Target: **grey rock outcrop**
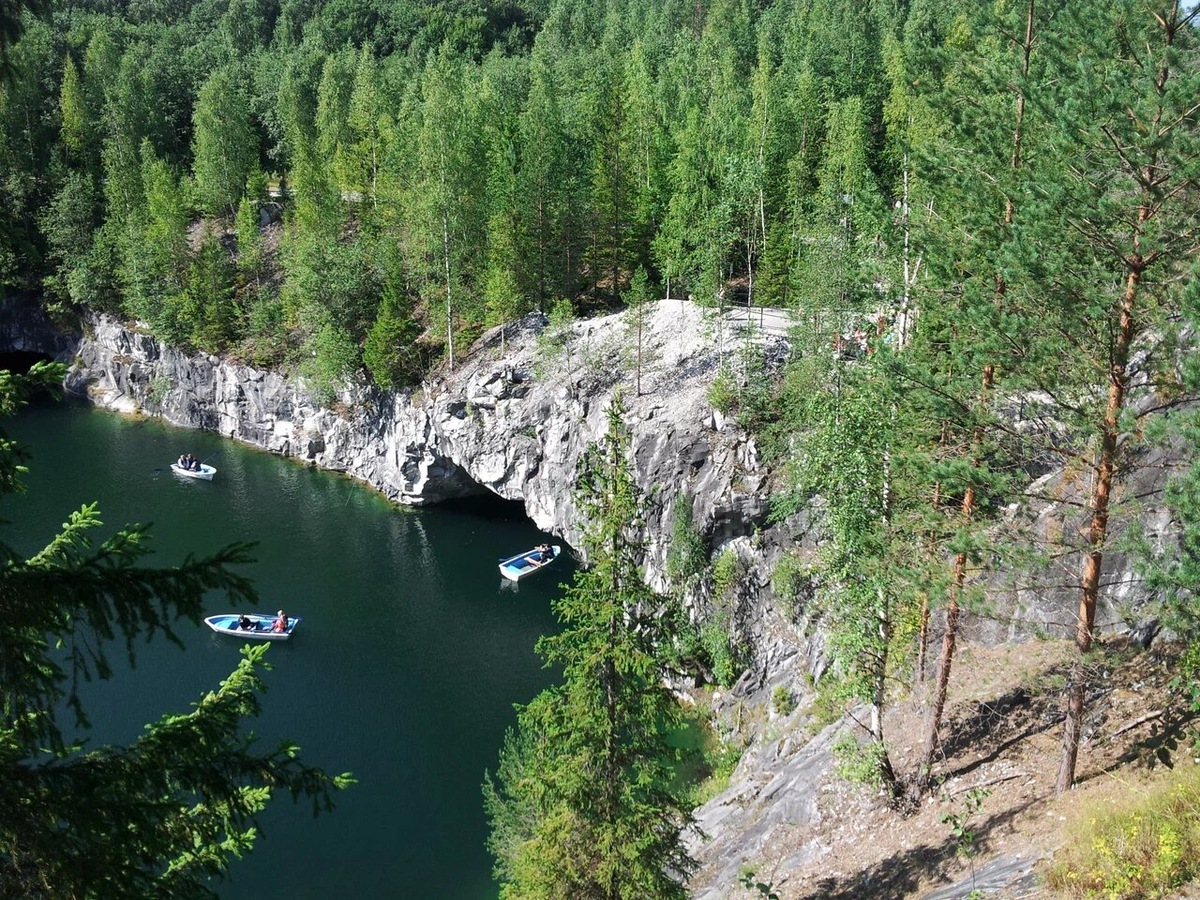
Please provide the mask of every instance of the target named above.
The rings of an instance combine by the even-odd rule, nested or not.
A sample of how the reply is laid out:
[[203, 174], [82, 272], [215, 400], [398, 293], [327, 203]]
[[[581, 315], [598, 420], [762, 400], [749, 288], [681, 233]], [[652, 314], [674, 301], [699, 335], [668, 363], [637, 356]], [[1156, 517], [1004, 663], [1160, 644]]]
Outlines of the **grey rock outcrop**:
[[[299, 379], [206, 355], [188, 355], [105, 315], [92, 316], [77, 339], [31, 327], [20, 318], [0, 319], [0, 340], [71, 362], [67, 388], [114, 410], [158, 416], [183, 427], [204, 429], [361, 480], [398, 503], [421, 505], [485, 493], [523, 503], [528, 517], [538, 526], [579, 548], [585, 524], [573, 496], [583, 452], [604, 432], [607, 406], [618, 391], [625, 397], [635, 473], [647, 497], [647, 580], [659, 591], [668, 588], [667, 566], [676, 509], [687, 503], [710, 558], [721, 554], [737, 569], [731, 590], [715, 599], [711, 577], [688, 592], [690, 612], [701, 621], [720, 613], [749, 665], [739, 682], [713, 699], [718, 721], [772, 722], [770, 695], [778, 687], [802, 697], [826, 666], [820, 630], [812, 625], [805, 583], [788, 599], [777, 597], [771, 580], [777, 562], [786, 555], [811, 553], [816, 543], [806, 512], [778, 525], [767, 521], [770, 475], [750, 435], [711, 407], [709, 389], [723, 361], [734, 362], [727, 326], [720, 329], [712, 311], [681, 301], [663, 301], [653, 306], [643, 326], [640, 380], [635, 371], [637, 333], [624, 315], [610, 315], [554, 330], [537, 314], [485, 334], [456, 369], [411, 390], [392, 394], [350, 385], [332, 403], [320, 404]], [[833, 728], [811, 740], [785, 721], [768, 730], [746, 723], [737, 738], [748, 746], [727, 790], [696, 812], [705, 835], [691, 846], [703, 865], [694, 886], [703, 900], [733, 895], [745, 860], [772, 855], [771, 837], [782, 829], [806, 827], [820, 814], [813, 800], [828, 774]], [[966, 622], [965, 632], [990, 644], [1013, 639], [1019, 630], [1070, 621], [1074, 590], [1058, 586], [1016, 587], [994, 582], [991, 592], [1012, 614]], [[1116, 607], [1136, 608], [1139, 588], [1124, 555], [1106, 557], [1105, 582], [1119, 586], [1100, 613], [1104, 626], [1121, 627]], [[1025, 528], [1059, 534], [1075, 530], [1068, 503], [1048, 503], [1021, 509]], [[778, 860], [781, 875], [823, 850], [813, 844]], [[1142, 517], [1156, 537], [1171, 531], [1160, 506]], [[1125, 490], [1142, 497], [1151, 485], [1130, 484]], [[1149, 468], [1160, 481], [1166, 464]], [[778, 339], [766, 356], [782, 353]]]
[[626, 398], [636, 474], [648, 497], [648, 578], [655, 587], [666, 588], [666, 557], [676, 503], [691, 503], [694, 521], [711, 549], [765, 527], [767, 514], [766, 474], [751, 437], [713, 411], [706, 394], [719, 361], [712, 336], [711, 313], [691, 303], [667, 300], [655, 305], [644, 326], [641, 395], [634, 392], [634, 334], [622, 314], [587, 320], [550, 336], [538, 314], [485, 335], [457, 369], [412, 390], [388, 395], [366, 387], [347, 387], [330, 405], [319, 404], [300, 380], [205, 355], [189, 356], [102, 314], [91, 319], [67, 381], [67, 388], [113, 410], [154, 415], [184, 427], [205, 429], [360, 479], [398, 503], [423, 505], [486, 492], [522, 502], [531, 521], [579, 547], [584, 523], [573, 501], [575, 475], [582, 453], [604, 432], [606, 408], [618, 390]]

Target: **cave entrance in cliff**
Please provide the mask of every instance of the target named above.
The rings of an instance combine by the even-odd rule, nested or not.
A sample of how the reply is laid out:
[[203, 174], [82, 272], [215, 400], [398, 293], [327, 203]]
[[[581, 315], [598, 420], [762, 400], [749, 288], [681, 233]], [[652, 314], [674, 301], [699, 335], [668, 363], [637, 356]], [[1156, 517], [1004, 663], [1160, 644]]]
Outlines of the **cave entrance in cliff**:
[[486, 490], [469, 496], [446, 500], [438, 504], [440, 508], [467, 513], [491, 520], [500, 521], [529, 522], [523, 501], [506, 499]]
[[52, 362], [52, 357], [44, 353], [29, 351], [12, 350], [0, 352], [0, 369], [7, 370], [15, 374], [26, 374], [38, 362]]

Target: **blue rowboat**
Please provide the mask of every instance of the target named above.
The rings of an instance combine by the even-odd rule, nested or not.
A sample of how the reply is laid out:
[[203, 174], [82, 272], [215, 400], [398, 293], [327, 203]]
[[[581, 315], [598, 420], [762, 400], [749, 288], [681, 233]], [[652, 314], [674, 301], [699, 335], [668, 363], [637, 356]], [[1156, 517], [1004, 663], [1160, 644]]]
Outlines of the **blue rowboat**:
[[558, 545], [552, 545], [548, 550], [532, 549], [500, 561], [499, 568], [502, 575], [509, 580], [518, 581], [528, 575], [549, 564], [560, 555], [562, 548]]
[[204, 618], [204, 622], [213, 630], [219, 633], [245, 638], [264, 640], [288, 640], [301, 618], [291, 616], [286, 630], [278, 631], [273, 628], [276, 616], [256, 614], [244, 614], [250, 624], [250, 628], [242, 628], [239, 624], [243, 614], [222, 614]]

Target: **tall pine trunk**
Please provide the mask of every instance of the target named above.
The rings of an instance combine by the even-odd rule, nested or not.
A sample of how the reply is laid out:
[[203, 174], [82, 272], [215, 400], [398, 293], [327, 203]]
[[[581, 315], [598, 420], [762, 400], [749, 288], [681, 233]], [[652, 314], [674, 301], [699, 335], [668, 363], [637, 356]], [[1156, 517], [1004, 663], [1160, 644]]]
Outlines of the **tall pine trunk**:
[[[1111, 502], [1111, 494], [1116, 466], [1116, 454], [1120, 415], [1123, 411], [1128, 378], [1128, 364], [1134, 332], [1134, 312], [1142, 270], [1141, 258], [1135, 258], [1128, 273], [1119, 314], [1119, 322], [1113, 349], [1104, 419], [1097, 441], [1091, 497], [1087, 556], [1084, 561], [1075, 641], [1078, 655], [1072, 666], [1069, 678], [1060, 765], [1055, 788], [1057, 795], [1069, 790], [1074, 781], [1088, 678], [1085, 657], [1092, 645], [1096, 611]], [[1139, 211], [1139, 225], [1148, 219], [1149, 211], [1144, 204]]]
[[[939, 743], [939, 733], [948, 693], [948, 688], [955, 655], [960, 614], [960, 600], [965, 582], [968, 559], [966, 550], [960, 550], [955, 556], [951, 583], [948, 591], [945, 623], [934, 696], [926, 724], [922, 755], [909, 791], [909, 799], [915, 803], [928, 792], [932, 783], [932, 767]], [[1017, 87], [1015, 103], [1012, 152], [1009, 166], [1014, 171], [1021, 166], [1022, 131], [1025, 117], [1026, 98], [1023, 88]], [[1021, 80], [1028, 76], [1034, 41], [1035, 0], [1027, 0], [1024, 37], [1021, 43]], [[961, 507], [961, 520], [964, 527], [969, 527], [976, 510], [976, 489], [972, 483], [965, 489]], [[983, 366], [978, 404], [982, 413], [994, 381], [995, 367], [991, 362]], [[973, 430], [971, 442], [971, 464], [976, 470], [982, 464], [979, 456], [984, 435], [981, 425], [977, 423]], [[1004, 304], [1007, 288], [1003, 274], [997, 271], [995, 278], [995, 302], [998, 308]], [[1011, 195], [1005, 198], [1003, 224], [1011, 229], [1015, 215], [1015, 207]]]
[[[964, 587], [968, 561], [967, 550], [960, 550], [956, 555], [947, 601], [946, 617], [933, 702], [927, 720], [921, 762], [918, 767], [910, 798], [916, 802], [930, 789], [933, 762], [939, 743], [939, 732], [946, 701], [956, 648], [957, 632], [960, 614], [960, 599]], [[966, 487], [961, 506], [961, 520], [964, 527], [969, 527], [976, 509], [976, 490], [973, 484]], [[994, 367], [988, 364], [984, 367], [978, 406], [984, 407], [993, 382]], [[973, 453], [972, 466], [977, 469], [981, 463], [978, 454], [983, 438], [982, 425], [977, 425], [972, 438]]]
[[[1109, 312], [1097, 361], [1105, 364], [1107, 388], [1103, 417], [1095, 431], [1088, 463], [1092, 473], [1086, 554], [1082, 563], [1075, 640], [1077, 653], [1068, 682], [1060, 763], [1055, 789], [1060, 795], [1074, 784], [1089, 680], [1086, 655], [1092, 648], [1114, 487], [1125, 466], [1117, 454], [1131, 381], [1130, 361], [1140, 337], [1178, 311], [1177, 298], [1161, 290], [1172, 272], [1187, 272], [1194, 260], [1198, 233], [1196, 155], [1200, 142], [1196, 125], [1199, 72], [1194, 61], [1196, 10], [1185, 12], [1177, 0], [1157, 12], [1141, 10], [1142, 19], [1133, 21], [1129, 42], [1136, 52], [1130, 56], [1139, 70], [1125, 80], [1133, 86], [1127, 103], [1091, 135], [1094, 147], [1112, 159], [1112, 170], [1128, 184], [1120, 196], [1137, 202], [1136, 213], [1130, 216], [1127, 250], [1102, 231], [1093, 232], [1092, 242], [1113, 259], [1124, 283], [1119, 300]], [[1137, 74], [1148, 77], [1139, 98]], [[1152, 266], [1159, 273], [1152, 283], [1145, 278]], [[1122, 20], [1119, 27], [1127, 29], [1131, 23]]]

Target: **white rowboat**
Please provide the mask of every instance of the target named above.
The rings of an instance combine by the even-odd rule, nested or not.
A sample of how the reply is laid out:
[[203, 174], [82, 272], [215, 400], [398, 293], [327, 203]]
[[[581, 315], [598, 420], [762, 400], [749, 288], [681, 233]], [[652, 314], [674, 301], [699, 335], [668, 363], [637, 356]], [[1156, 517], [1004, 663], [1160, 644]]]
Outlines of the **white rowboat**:
[[219, 633], [251, 639], [280, 641], [289, 639], [299, 621], [300, 617], [290, 617], [287, 630], [279, 631], [272, 629], [277, 616], [254, 614], [244, 614], [251, 624], [251, 628], [241, 628], [238, 623], [243, 614], [222, 614], [204, 618], [204, 622], [213, 630]]
[[171, 464], [170, 468], [175, 474], [186, 477], [196, 479], [207, 480], [211, 481], [216, 472], [215, 467], [202, 463], [199, 470], [185, 468], [176, 462]]
[[562, 548], [558, 545], [553, 545], [547, 550], [543, 551], [536, 548], [506, 559], [500, 560], [499, 567], [502, 575], [512, 581], [518, 581], [550, 563], [559, 556]]

